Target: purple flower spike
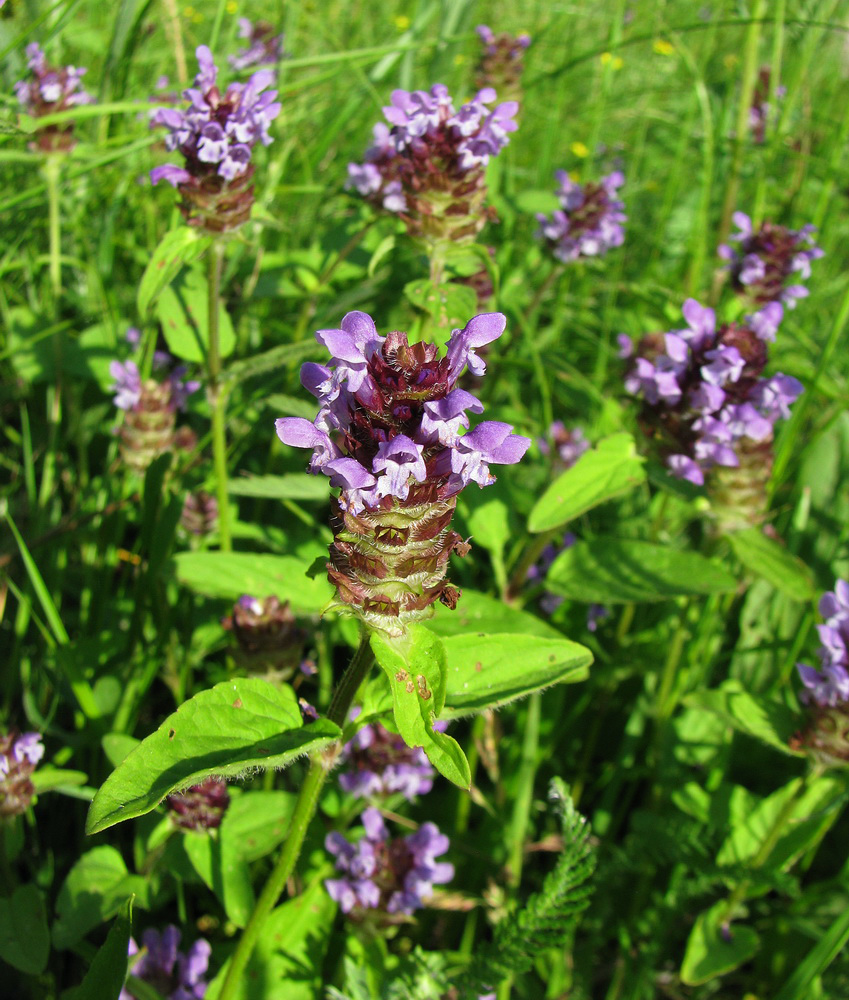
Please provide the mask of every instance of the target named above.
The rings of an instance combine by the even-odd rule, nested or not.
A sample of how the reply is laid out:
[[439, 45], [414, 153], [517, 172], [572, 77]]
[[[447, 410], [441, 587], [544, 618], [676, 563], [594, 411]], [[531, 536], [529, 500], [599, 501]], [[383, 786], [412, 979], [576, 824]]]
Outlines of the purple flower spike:
[[325, 847], [335, 858], [336, 868], [345, 874], [344, 878], [327, 880], [325, 886], [330, 896], [340, 903], [340, 908], [346, 913], [356, 910], [378, 909], [388, 913], [410, 914], [424, 906], [425, 899], [433, 894], [433, 885], [449, 882], [455, 873], [453, 865], [435, 860], [449, 848], [449, 841], [433, 823], [424, 823], [416, 833], [404, 838], [391, 839], [380, 812], [371, 806], [361, 815], [366, 835], [354, 845], [339, 833], [333, 832], [326, 837]]
[[769, 303], [742, 324], [717, 325], [715, 312], [690, 298], [682, 306], [688, 328], [665, 334], [649, 334], [637, 346], [642, 355], [636, 357], [624, 380], [627, 391], [643, 397], [645, 422], [653, 426], [654, 439], [662, 443], [664, 460], [673, 475], [703, 486], [706, 473], [716, 466], [739, 468], [741, 455], [769, 470], [769, 452], [776, 420], [789, 415], [789, 406], [802, 390], [800, 383], [786, 376], [760, 377], [767, 360], [766, 343], [773, 338], [784, 311], [778, 303]]
[[824, 625], [818, 626], [822, 645], [819, 651], [821, 666], [819, 671], [803, 664], [797, 665], [804, 687], [801, 696], [803, 702], [822, 707], [833, 707], [849, 703], [849, 583], [840, 579], [836, 581], [835, 592], [825, 592], [818, 607], [826, 620]]

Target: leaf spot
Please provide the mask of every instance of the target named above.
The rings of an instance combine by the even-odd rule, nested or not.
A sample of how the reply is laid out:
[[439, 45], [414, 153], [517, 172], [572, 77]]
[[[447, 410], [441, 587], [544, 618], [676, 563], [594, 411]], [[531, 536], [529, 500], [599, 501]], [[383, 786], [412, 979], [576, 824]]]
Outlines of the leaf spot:
[[428, 689], [425, 676], [421, 674], [416, 677], [419, 696], [422, 700], [429, 700], [432, 696], [432, 692]]
[[474, 668], [476, 672], [481, 672], [482, 670], [482, 665], [481, 661], [477, 661], [475, 664]]
[[403, 683], [407, 681], [409, 676], [405, 670], [400, 670], [395, 673], [395, 678], [398, 683]]
[[169, 740], [173, 740], [176, 734], [176, 730], [172, 728], [172, 729], [169, 730], [169, 734], [168, 736]]
[[243, 707], [243, 703], [241, 699], [237, 698], [233, 703], [232, 707], [237, 708], [237, 709]]
[[556, 655], [554, 654], [550, 654], [548, 658], [549, 663], [554, 663], [556, 660]]

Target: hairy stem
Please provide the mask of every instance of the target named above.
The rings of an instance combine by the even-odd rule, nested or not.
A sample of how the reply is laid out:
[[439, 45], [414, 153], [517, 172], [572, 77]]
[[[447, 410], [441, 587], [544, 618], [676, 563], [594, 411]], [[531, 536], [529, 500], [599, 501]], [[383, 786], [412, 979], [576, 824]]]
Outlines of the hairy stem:
[[58, 303], [62, 292], [61, 283], [61, 223], [59, 193], [59, 186], [61, 167], [61, 157], [58, 153], [46, 156], [43, 171], [46, 182], [48, 201], [49, 245], [49, 273], [53, 299], [54, 310], [58, 313]]
[[[302, 784], [283, 848], [250, 917], [232, 957], [217, 1000], [231, 1000], [243, 979], [245, 969], [265, 924], [295, 867], [322, 788], [328, 775], [331, 764], [323, 752], [312, 755], [307, 774]], [[327, 717], [338, 725], [343, 726], [357, 692], [370, 670], [373, 660], [369, 640], [369, 633], [364, 631], [357, 649], [333, 696]]]

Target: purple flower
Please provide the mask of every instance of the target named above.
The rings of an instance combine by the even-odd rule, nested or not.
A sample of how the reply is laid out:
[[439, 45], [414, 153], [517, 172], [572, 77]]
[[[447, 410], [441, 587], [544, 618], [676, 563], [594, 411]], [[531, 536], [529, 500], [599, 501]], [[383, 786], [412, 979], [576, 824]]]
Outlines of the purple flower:
[[770, 445], [775, 420], [789, 415], [789, 406], [802, 390], [800, 382], [785, 375], [760, 378], [767, 359], [766, 342], [773, 337], [782, 314], [781, 305], [770, 303], [740, 325], [732, 323], [717, 328], [714, 311], [689, 298], [682, 308], [688, 328], [664, 334], [650, 334], [641, 341], [638, 354], [625, 377], [626, 390], [645, 399], [644, 416], [654, 428], [654, 439], [662, 443], [665, 463], [673, 475], [703, 486], [706, 473], [715, 466], [739, 467], [740, 453], [751, 454], [754, 445]]
[[[202, 1000], [208, 984], [202, 978], [207, 971], [211, 948], [204, 938], [197, 939], [185, 955], [178, 950], [182, 932], [175, 926], [170, 924], [161, 934], [154, 929], [147, 929], [142, 936], [143, 951], [139, 949], [134, 939], [130, 939], [129, 952], [131, 973], [137, 978], [149, 983], [167, 1000]], [[120, 994], [119, 1000], [136, 1000], [131, 987], [125, 985]]]
[[435, 773], [421, 747], [411, 748], [406, 745], [401, 737], [388, 731], [379, 723], [363, 726], [343, 749], [343, 756], [350, 769], [339, 775], [339, 782], [343, 789], [356, 797], [373, 797], [401, 793], [408, 801], [431, 790]]
[[617, 198], [617, 189], [624, 184], [624, 175], [618, 171], [602, 178], [600, 182], [588, 182], [582, 185], [572, 180], [565, 171], [559, 170], [554, 174], [560, 185], [557, 193], [561, 206], [550, 218], [543, 214], [536, 215], [541, 227], [537, 235], [545, 241], [555, 258], [566, 263], [582, 258], [601, 256], [624, 242], [624, 230], [622, 225], [627, 219], [623, 202]]
[[247, 172], [250, 164], [253, 146], [258, 142], [267, 145], [272, 141], [267, 129], [280, 110], [280, 104], [275, 102], [276, 91], [263, 92], [273, 81], [273, 74], [265, 69], [254, 73], [245, 84], [231, 83], [222, 95], [216, 84], [217, 68], [209, 48], [201, 44], [196, 51], [199, 67], [194, 87], [185, 90], [183, 96], [190, 104], [186, 111], [163, 107], [152, 116], [151, 126], [165, 126], [169, 131], [165, 141], [167, 149], [182, 153], [184, 165], [165, 165], [150, 172], [153, 183], [164, 180], [174, 185], [199, 184], [205, 178], [216, 175], [228, 184]]
[[279, 62], [286, 54], [283, 50], [284, 33], [275, 34], [273, 25], [264, 21], [259, 21], [254, 24], [247, 18], [241, 17], [239, 21], [238, 36], [248, 41], [248, 47], [228, 57], [229, 64], [235, 70], [244, 70], [253, 66]]
[[34, 42], [26, 47], [27, 65], [31, 73], [31, 79], [19, 81], [15, 85], [16, 94], [23, 110], [26, 114], [36, 117], [54, 113], [69, 108], [94, 102], [94, 98], [80, 86], [81, 79], [87, 70], [70, 66], [58, 69], [48, 66], [45, 54], [38, 44]]
[[[12, 757], [17, 763], [27, 762], [33, 766], [37, 765], [44, 755], [44, 747], [41, 741], [41, 734], [34, 732], [27, 732], [17, 737], [12, 747]], [[8, 774], [8, 762], [5, 769]]]
[[475, 349], [490, 343], [499, 338], [506, 328], [506, 317], [500, 313], [485, 313], [472, 318], [462, 330], [454, 330], [447, 344], [447, 357], [449, 369], [456, 379], [466, 366], [470, 373], [479, 376], [484, 375], [486, 370], [485, 362], [474, 353]]
[[823, 707], [832, 707], [849, 702], [849, 583], [838, 578], [834, 592], [825, 592], [818, 607], [826, 620], [818, 629], [822, 644], [819, 650], [821, 665], [819, 670], [803, 664], [796, 664], [804, 687], [801, 693], [801, 701]]
[[461, 427], [468, 428], [469, 424], [468, 411], [478, 414], [482, 413], [484, 408], [480, 401], [470, 393], [457, 387], [440, 399], [427, 402], [423, 405], [423, 413], [420, 428], [420, 437], [424, 443], [439, 443], [448, 447], [456, 445]]
[[[590, 442], [586, 439], [583, 429], [579, 427], [567, 430], [563, 422], [558, 420], [552, 423], [548, 433], [556, 449], [556, 453], [559, 466], [563, 469], [571, 468], [590, 447]], [[538, 443], [543, 454], [548, 455], [551, 450], [547, 438], [539, 438]]]
[[[719, 247], [719, 256], [727, 261], [733, 284], [736, 290], [762, 307], [770, 303], [783, 303], [789, 308], [794, 308], [796, 299], [809, 294], [802, 284], [786, 285], [787, 280], [794, 274], [806, 281], [811, 274], [810, 262], [823, 256], [823, 252], [813, 241], [814, 227], [807, 225], [796, 231], [766, 221], [756, 232], [751, 220], [745, 213], [736, 212], [732, 218], [739, 231], [729, 238], [729, 243]], [[770, 327], [775, 327], [780, 319], [776, 320], [774, 311], [766, 320]]]
[[496, 421], [484, 421], [467, 434], [460, 437], [450, 453], [451, 483], [456, 493], [473, 481], [481, 487], [490, 485], [496, 480], [489, 470], [489, 463], [514, 464], [520, 460], [530, 445], [530, 439], [513, 434], [511, 425]]
[[424, 906], [435, 885], [450, 882], [455, 872], [452, 864], [435, 860], [449, 849], [449, 841], [432, 822], [424, 823], [412, 836], [390, 839], [388, 831], [378, 810], [370, 806], [362, 815], [365, 834], [355, 845], [337, 832], [329, 833], [325, 841], [326, 850], [334, 856], [336, 867], [346, 877], [326, 880], [325, 885], [330, 896], [339, 903], [344, 914], [356, 909], [379, 909], [389, 913], [411, 914]]
[[423, 446], [414, 442], [407, 435], [400, 434], [387, 442], [379, 442], [377, 454], [373, 459], [372, 466], [374, 471], [385, 473], [377, 480], [377, 496], [392, 496], [406, 501], [409, 491], [409, 482], [410, 478], [422, 483], [428, 475], [423, 458]]
[[109, 370], [111, 376], [115, 379], [115, 383], [109, 390], [116, 393], [114, 403], [119, 409], [128, 410], [136, 406], [141, 398], [142, 388], [140, 374], [137, 366], [133, 361], [121, 362], [116, 360], [110, 363]]

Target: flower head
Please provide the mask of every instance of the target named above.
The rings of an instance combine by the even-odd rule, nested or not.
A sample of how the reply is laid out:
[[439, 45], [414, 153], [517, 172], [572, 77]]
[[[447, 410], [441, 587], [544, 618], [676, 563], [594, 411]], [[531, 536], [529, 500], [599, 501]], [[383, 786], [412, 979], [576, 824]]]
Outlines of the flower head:
[[324, 474], [342, 491], [338, 501], [340, 524], [331, 552], [330, 576], [343, 600], [380, 627], [402, 628], [405, 617], [426, 617], [435, 600], [456, 603], [456, 593], [444, 580], [450, 551], [465, 552], [469, 547], [448, 527], [458, 492], [472, 481], [483, 487], [494, 481], [489, 465], [517, 463], [531, 442], [502, 422], [486, 421], [466, 433], [470, 414], [484, 411], [479, 399], [456, 384], [464, 370], [482, 376], [486, 366], [474, 351], [500, 337], [507, 322], [502, 314], [482, 314], [471, 319], [462, 330], [453, 330], [444, 358], [433, 344], [409, 344], [405, 332], [379, 336], [371, 316], [355, 311], [344, 317], [338, 330], [319, 330], [316, 336], [331, 354], [329, 366], [307, 363], [302, 367], [301, 382], [317, 397], [320, 409], [314, 422], [289, 417], [276, 421], [277, 436], [289, 446], [312, 448], [310, 472]]
[[167, 797], [166, 804], [175, 825], [183, 829], [198, 830], [214, 829], [220, 826], [230, 802], [230, 798], [226, 783], [223, 779], [210, 777], [198, 784], [192, 785], [183, 792], [175, 793]]
[[646, 404], [642, 413], [654, 439], [664, 442], [667, 466], [674, 476], [702, 485], [713, 467], [737, 468], [741, 454], [758, 446], [770, 447], [774, 422], [788, 415], [791, 402], [803, 391], [797, 379], [780, 374], [767, 378], [761, 377], [767, 360], [765, 329], [776, 325], [781, 316], [768, 306], [743, 324], [729, 324], [717, 328], [715, 313], [691, 298], [682, 307], [688, 328], [660, 335], [652, 334], [644, 338], [624, 383], [629, 392], [642, 396]]
[[7, 734], [0, 734], [0, 818], [22, 814], [28, 809], [35, 792], [31, 776], [44, 754], [44, 747], [39, 733], [31, 732], [21, 733], [14, 731]]
[[807, 225], [796, 231], [768, 222], [764, 223], [758, 230], [754, 230], [751, 220], [744, 212], [736, 212], [732, 218], [739, 231], [731, 236], [728, 243], [719, 247], [719, 256], [726, 260], [734, 289], [761, 307], [771, 303], [781, 303], [788, 308], [794, 308], [797, 299], [808, 295], [808, 290], [801, 284], [787, 285], [787, 281], [796, 274], [801, 281], [810, 277], [812, 261], [823, 256], [824, 252], [813, 241], [814, 226]]
[[[70, 66], [55, 68], [47, 63], [45, 54], [38, 44], [33, 42], [26, 48], [27, 64], [30, 71], [30, 77], [15, 83], [15, 91], [23, 112], [37, 118], [93, 102], [94, 98], [82, 88], [81, 81], [86, 69]], [[35, 146], [43, 152], [67, 150], [73, 147], [73, 123], [62, 125], [51, 125], [38, 130]]]
[[427, 898], [432, 895], [434, 885], [447, 883], [453, 878], [454, 868], [452, 864], [435, 860], [449, 849], [449, 840], [433, 823], [426, 822], [413, 834], [403, 838], [391, 838], [379, 811], [371, 806], [361, 815], [366, 835], [354, 844], [337, 832], [330, 833], [325, 840], [326, 849], [335, 857], [336, 869], [345, 874], [342, 878], [326, 880], [325, 885], [330, 896], [339, 903], [343, 912], [362, 916], [365, 910], [381, 910], [385, 913], [409, 915], [424, 906]]
[[582, 185], [571, 179], [565, 171], [559, 170], [554, 174], [560, 185], [557, 194], [562, 207], [549, 217], [543, 214], [536, 215], [541, 227], [537, 235], [543, 239], [555, 258], [566, 263], [582, 258], [602, 256], [610, 249], [621, 245], [624, 241], [623, 223], [627, 220], [623, 202], [617, 197], [616, 190], [624, 184], [624, 175], [617, 171], [603, 178], [598, 183], [588, 182]]
[[213, 231], [225, 231], [235, 228], [248, 218], [254, 195], [249, 185], [252, 174], [252, 151], [257, 142], [267, 146], [272, 140], [267, 129], [282, 108], [275, 100], [278, 92], [265, 90], [273, 81], [273, 73], [267, 69], [254, 73], [246, 83], [231, 83], [223, 94], [217, 84], [217, 68], [208, 47], [201, 45], [196, 51], [200, 69], [192, 86], [183, 92], [190, 106], [184, 111], [163, 107], [151, 117], [151, 126], [164, 126], [169, 130], [164, 142], [169, 151], [181, 153], [182, 164], [165, 164], [150, 171], [153, 184], [163, 180], [180, 190], [185, 199], [181, 207], [189, 223]]
[[509, 143], [509, 134], [517, 128], [514, 118], [518, 106], [514, 100], [496, 104], [496, 91], [485, 87], [457, 110], [446, 87], [437, 83], [428, 91], [393, 91], [390, 105], [383, 108], [386, 122], [375, 125], [372, 145], [367, 149], [364, 164], [349, 164], [347, 185], [384, 210], [401, 215], [412, 235], [434, 241], [471, 239], [484, 225], [483, 201], [486, 192], [482, 168]]
[[481, 49], [475, 72], [475, 81], [478, 88], [492, 87], [503, 99], [521, 102], [522, 98], [521, 78], [523, 71], [524, 54], [531, 43], [531, 37], [525, 33], [513, 37], [506, 33], [495, 34], [489, 26], [481, 24], [475, 29], [481, 44]]
[[[208, 985], [203, 978], [207, 970], [212, 947], [204, 938], [198, 938], [185, 954], [178, 950], [182, 932], [175, 926], [170, 924], [161, 934], [154, 929], [147, 929], [142, 936], [142, 950], [131, 937], [129, 946], [130, 970], [135, 977], [153, 986], [165, 1000], [202, 1000]], [[119, 1000], [136, 1000], [131, 986], [125, 985], [120, 994]]]

